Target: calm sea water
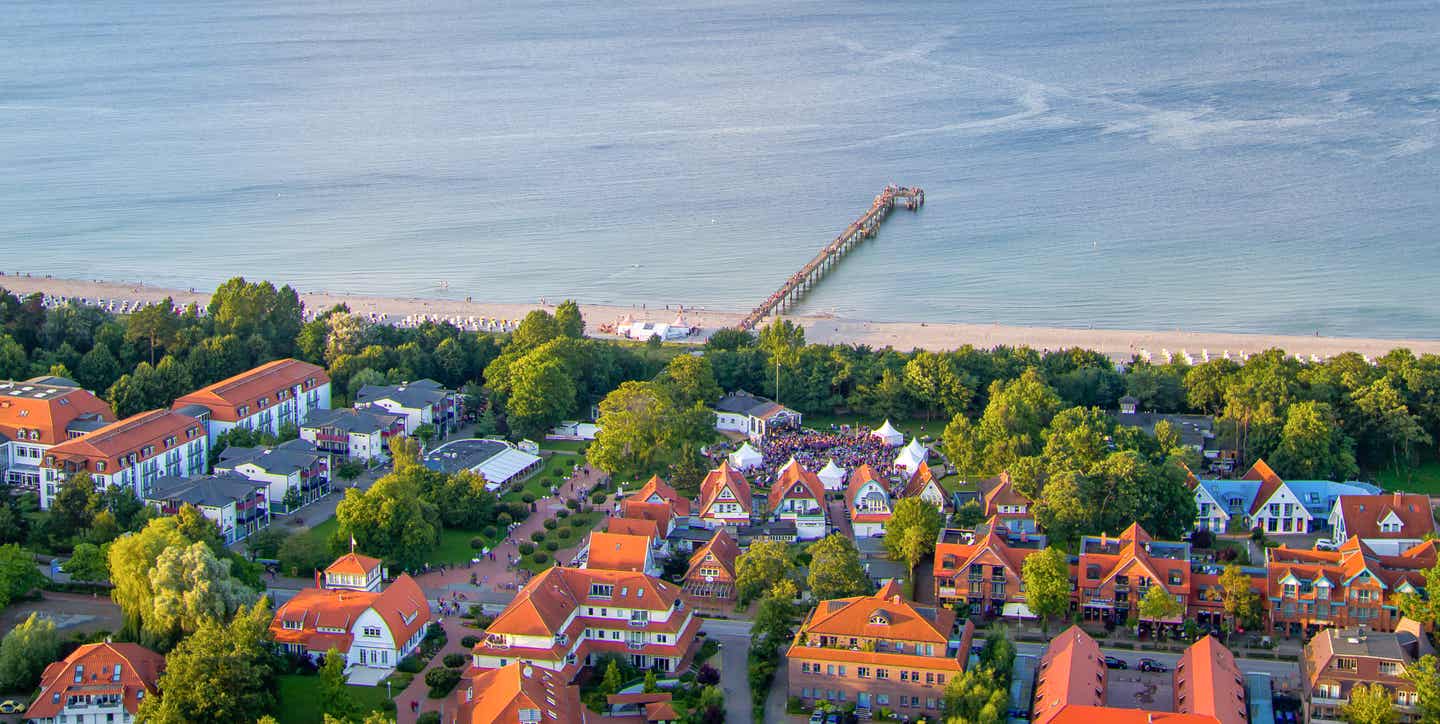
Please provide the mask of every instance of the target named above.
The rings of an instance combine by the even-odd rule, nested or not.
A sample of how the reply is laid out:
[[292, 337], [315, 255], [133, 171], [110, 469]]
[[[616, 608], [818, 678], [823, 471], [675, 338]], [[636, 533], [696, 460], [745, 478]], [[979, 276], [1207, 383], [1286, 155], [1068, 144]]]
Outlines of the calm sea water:
[[921, 214], [900, 213], [821, 285], [801, 310], [870, 318], [1048, 325], [1440, 337], [1440, 6], [1433, 1], [1119, 2], [980, 0], [960, 2], [474, 2], [375, 0], [174, 2], [11, 0], [0, 6], [0, 260], [5, 269], [203, 287], [238, 273], [314, 289], [520, 301], [569, 296], [595, 303], [674, 303], [747, 310], [850, 221], [887, 182], [924, 186], [929, 202]]

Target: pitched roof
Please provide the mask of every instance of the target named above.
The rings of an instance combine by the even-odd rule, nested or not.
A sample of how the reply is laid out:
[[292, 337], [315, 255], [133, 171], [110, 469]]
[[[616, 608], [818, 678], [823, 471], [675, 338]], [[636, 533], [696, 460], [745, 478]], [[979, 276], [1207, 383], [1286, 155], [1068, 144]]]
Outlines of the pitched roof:
[[645, 536], [595, 531], [589, 535], [589, 547], [586, 568], [623, 571], [644, 571], [648, 556], [651, 538]]
[[689, 566], [684, 578], [688, 579], [697, 574], [699, 566], [711, 556], [732, 580], [736, 577], [735, 563], [740, 553], [738, 543], [722, 528], [718, 528], [710, 540], [695, 550], [689, 560]]
[[268, 486], [266, 483], [253, 481], [239, 474], [223, 473], [195, 478], [164, 478], [146, 498], [149, 501], [176, 501], [201, 507], [220, 508], [256, 497], [257, 493], [263, 495]]
[[1280, 487], [1284, 486], [1284, 482], [1268, 465], [1263, 459], [1257, 459], [1250, 469], [1241, 478], [1245, 480], [1260, 481], [1261, 485], [1252, 501], [1249, 513], [1254, 514], [1269, 500]]
[[383, 562], [379, 559], [357, 554], [352, 551], [339, 557], [324, 570], [326, 574], [338, 574], [362, 576], [366, 576]]
[[497, 669], [487, 670], [470, 669], [451, 696], [452, 705], [446, 708], [449, 712], [445, 724], [515, 724], [521, 721], [521, 710], [535, 710], [540, 714], [537, 721], [561, 724], [578, 724], [584, 720], [583, 707], [580, 702], [578, 687], [569, 685], [553, 672], [520, 661]]
[[24, 382], [0, 381], [0, 437], [55, 446], [68, 438], [67, 429], [78, 419], [89, 416], [105, 420], [114, 420], [115, 416], [109, 405], [88, 391], [76, 387], [34, 384]]
[[[210, 409], [214, 420], [234, 423], [243, 418], [237, 413], [240, 407], [248, 407], [251, 415], [282, 402], [275, 396], [278, 391], [297, 387], [308, 391], [331, 381], [324, 369], [316, 365], [291, 358], [270, 362], [204, 387], [178, 398], [172, 405], [172, 410], [190, 404], [198, 404]], [[267, 400], [265, 406], [260, 404], [261, 399]]]
[[[418, 584], [407, 574], [401, 574], [382, 591], [376, 592], [339, 589], [308, 588], [300, 591], [277, 610], [270, 626], [271, 633], [277, 642], [303, 644], [311, 651], [323, 651], [333, 647], [343, 652], [348, 651], [352, 643], [350, 632], [355, 623], [366, 610], [372, 609], [384, 620], [396, 643], [406, 642], [430, 621], [428, 602]], [[348, 633], [333, 633], [319, 629], [341, 629]], [[284, 626], [288, 623], [298, 624], [299, 628]]]
[[744, 476], [729, 465], [728, 460], [722, 460], [721, 464], [706, 475], [701, 484], [700, 517], [704, 517], [710, 510], [720, 493], [728, 487], [743, 511], [751, 513], [753, 504], [750, 486]]
[[[106, 473], [112, 473], [126, 467], [119, 464], [119, 459], [134, 453], [137, 463], [160, 455], [168, 450], [204, 435], [200, 423], [196, 419], [167, 410], [157, 409], [135, 415], [55, 446], [46, 453], [47, 465], [52, 455], [57, 462], [74, 461], [85, 463], [107, 462]], [[175, 437], [174, 444], [167, 447], [164, 440]], [[142, 450], [148, 446], [153, 448], [149, 455], [143, 455]], [[87, 466], [92, 472], [96, 468]]]
[[[1011, 546], [1004, 535], [1000, 534], [992, 524], [983, 535], [977, 535], [972, 543], [946, 541], [942, 530], [942, 539], [936, 546], [933, 562], [933, 569], [937, 575], [960, 571], [990, 554], [989, 558], [997, 561], [1006, 567], [1017, 577], [1022, 575], [1024, 559], [1040, 550], [1034, 547], [1017, 547]], [[954, 556], [954, 566], [946, 565], [948, 556]]]
[[629, 499], [656, 502], [669, 502], [674, 517], [687, 517], [691, 510], [691, 501], [678, 493], [675, 489], [658, 476], [654, 475]]
[[[931, 470], [926, 462], [921, 461], [902, 489], [900, 497], [911, 497], [919, 495], [931, 484], [938, 485]], [[945, 497], [942, 490], [942, 499]]]
[[[531, 579], [487, 628], [487, 632], [526, 636], [555, 636], [576, 608], [586, 604], [657, 611], [669, 610], [681, 594], [677, 586], [640, 572], [572, 568], [556, 566], [548, 569]], [[592, 583], [612, 586], [610, 596], [591, 598]]]
[[300, 428], [333, 428], [347, 433], [366, 434], [378, 434], [393, 427], [404, 419], [403, 415], [386, 411], [378, 407], [364, 406], [357, 408], [313, 409], [307, 412], [305, 420], [301, 423]]
[[[131, 714], [137, 713], [141, 700], [141, 691], [156, 694], [159, 677], [165, 666], [165, 657], [137, 644], [104, 642], [82, 645], [63, 660], [50, 663], [43, 672], [39, 694], [26, 713], [27, 719], [53, 719], [66, 707], [70, 690], [74, 689], [76, 694], [118, 694], [125, 710]], [[76, 682], [76, 674], [82, 675], [82, 681]]]
[[606, 521], [606, 532], [634, 536], [644, 536], [654, 542], [661, 538], [660, 527], [658, 522], [649, 518], [625, 516], [626, 517], [609, 517]]
[[1033, 501], [1015, 490], [1011, 479], [1008, 473], [1002, 472], [999, 476], [985, 481], [981, 481], [980, 486], [983, 493], [983, 512], [987, 517], [998, 512], [998, 505], [1020, 505], [1029, 506], [1033, 505]]
[[621, 511], [624, 519], [644, 520], [653, 523], [661, 536], [668, 533], [673, 515], [673, 507], [667, 502], [649, 502], [631, 497], [625, 499], [621, 504]]
[[873, 595], [821, 601], [800, 628], [810, 639], [820, 635], [848, 637], [877, 637], [894, 640], [927, 642], [941, 645], [942, 651], [956, 620], [956, 613], [949, 609], [921, 605], [903, 598], [899, 585], [892, 580]]
[[786, 411], [785, 407], [768, 399], [753, 395], [743, 390], [739, 390], [723, 396], [715, 405], [715, 409], [722, 412], [741, 414], [762, 419], [766, 419], [778, 413]]
[[1042, 656], [1037, 672], [1032, 724], [1046, 724], [1057, 719], [1062, 710], [1071, 706], [1104, 707], [1107, 676], [1102, 653], [1097, 642], [1076, 625], [1066, 630], [1052, 640]]
[[413, 382], [396, 385], [363, 385], [356, 395], [355, 400], [356, 404], [368, 404], [387, 399], [406, 409], [421, 409], [430, 407], [442, 401], [453, 392], [444, 388], [440, 383], [429, 379], [423, 379]]
[[1207, 635], [1186, 649], [1176, 666], [1174, 679], [1176, 708], [1181, 713], [1211, 716], [1221, 724], [1245, 724], [1248, 719], [1243, 675], [1236, 664], [1232, 653], [1212, 636]]
[[888, 494], [884, 481], [869, 463], [864, 463], [851, 472], [845, 494], [847, 508], [853, 509], [856, 496], [866, 483], [873, 481], [879, 484], [883, 490]]
[[[1348, 495], [1339, 497], [1337, 503], [1347, 536], [1381, 539], [1388, 538], [1422, 538], [1425, 534], [1436, 532], [1436, 524], [1431, 509], [1429, 496], [1396, 492], [1382, 495]], [[1393, 514], [1401, 524], [1400, 530], [1395, 532], [1383, 532], [1380, 525]]]
[[231, 470], [241, 465], [252, 465], [264, 473], [276, 475], [286, 475], [303, 470], [307, 470], [323, 459], [328, 458], [328, 454], [319, 452], [312, 443], [299, 439], [294, 439], [273, 447], [227, 447], [220, 452], [220, 459], [215, 466], [216, 471]]
[[816, 474], [807, 470], [793, 458], [780, 472], [777, 479], [771, 486], [768, 496], [769, 507], [773, 512], [785, 500], [791, 498], [801, 499], [810, 497], [823, 507], [825, 500], [824, 486]]

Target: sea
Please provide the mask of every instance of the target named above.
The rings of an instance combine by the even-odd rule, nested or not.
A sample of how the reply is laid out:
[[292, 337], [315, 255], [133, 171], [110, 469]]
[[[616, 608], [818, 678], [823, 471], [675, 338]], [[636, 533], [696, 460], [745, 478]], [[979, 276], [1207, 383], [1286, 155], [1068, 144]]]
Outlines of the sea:
[[288, 283], [305, 290], [519, 302], [573, 298], [589, 303], [743, 310], [753, 307], [868, 207], [887, 183], [923, 187], [927, 204], [917, 213], [900, 210], [829, 275], [796, 311], [861, 319], [1429, 338], [1440, 334], [1440, 4], [1432, 0], [1134, 0], [650, 1], [452, 0], [6, 0], [0, 4], [0, 270], [204, 288], [236, 274]]

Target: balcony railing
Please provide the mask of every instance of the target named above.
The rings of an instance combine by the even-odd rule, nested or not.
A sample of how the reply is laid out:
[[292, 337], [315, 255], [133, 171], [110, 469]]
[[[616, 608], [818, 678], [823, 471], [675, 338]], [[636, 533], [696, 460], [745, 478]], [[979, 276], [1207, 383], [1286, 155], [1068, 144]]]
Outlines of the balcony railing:
[[629, 640], [627, 643], [627, 648], [631, 650], [641, 650], [645, 647], [647, 642], [640, 640]]
[[647, 627], [649, 623], [648, 619], [630, 619], [628, 623], [630, 627], [635, 628], [642, 628]]

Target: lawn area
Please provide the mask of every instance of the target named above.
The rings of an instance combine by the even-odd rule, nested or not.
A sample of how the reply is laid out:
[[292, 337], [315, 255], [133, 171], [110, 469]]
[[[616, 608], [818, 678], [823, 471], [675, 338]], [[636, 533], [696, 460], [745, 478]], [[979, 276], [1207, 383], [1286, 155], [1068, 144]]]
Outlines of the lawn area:
[[1432, 461], [1397, 472], [1393, 469], [1376, 472], [1376, 482], [1387, 491], [1397, 490], [1407, 492], [1440, 495], [1440, 462]]
[[[281, 724], [313, 724], [322, 720], [323, 716], [319, 694], [320, 676], [286, 675], [279, 677], [278, 695], [279, 703], [277, 718]], [[362, 712], [378, 711], [386, 698], [384, 687], [349, 686], [348, 690]]]
[[[857, 415], [839, 416], [833, 415], [805, 414], [802, 419], [802, 425], [819, 430], [828, 430], [832, 424], [837, 425], [863, 426], [872, 429], [880, 427], [883, 423], [884, 419], [872, 419]], [[892, 419], [891, 424], [908, 438], [918, 435], [922, 437], [928, 434], [938, 440], [949, 420], [938, 417], [927, 421], [922, 418]]]
[[577, 440], [548, 440], [541, 443], [542, 450], [547, 450], [582, 454], [589, 445], [589, 441]]
[[545, 463], [541, 470], [534, 474], [525, 481], [520, 488], [510, 491], [502, 496], [502, 500], [508, 502], [521, 500], [521, 495], [525, 492], [530, 492], [538, 499], [548, 496], [552, 486], [556, 484], [556, 478], [568, 475], [574, 465], [583, 463], [583, 456], [562, 452], [545, 457]]
[[958, 475], [953, 473], [940, 479], [940, 483], [945, 490], [951, 492], [978, 492], [978, 484], [974, 481], [965, 481]]

